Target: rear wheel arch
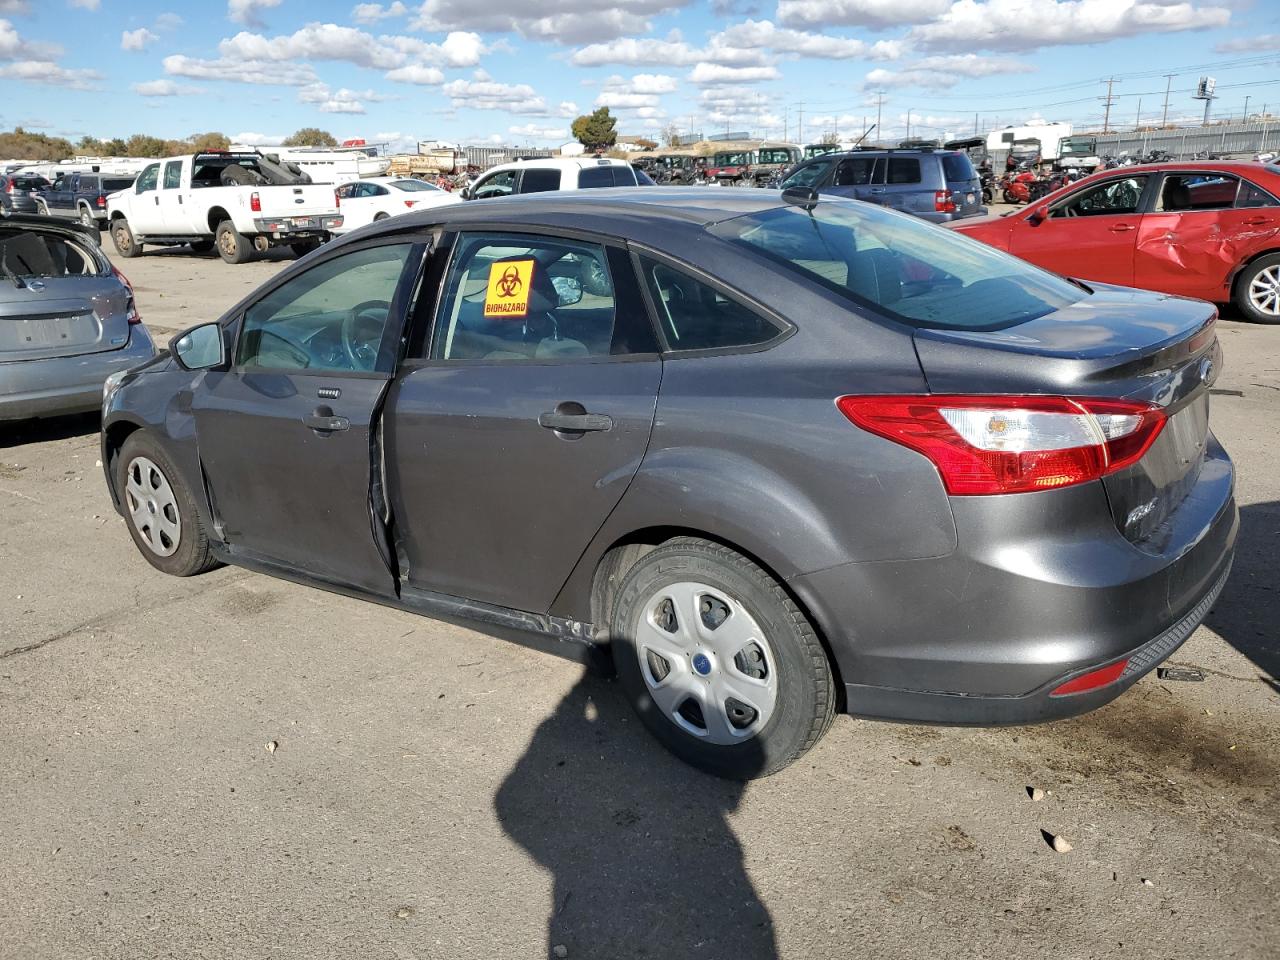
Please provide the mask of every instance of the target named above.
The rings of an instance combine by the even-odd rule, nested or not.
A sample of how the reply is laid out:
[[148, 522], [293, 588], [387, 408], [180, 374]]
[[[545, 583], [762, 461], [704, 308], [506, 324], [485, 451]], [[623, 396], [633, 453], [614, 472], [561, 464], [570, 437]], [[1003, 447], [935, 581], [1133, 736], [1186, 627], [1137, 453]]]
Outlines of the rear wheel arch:
[[224, 221], [228, 221], [232, 220], [231, 216], [224, 208], [218, 207], [214, 207], [208, 212], [207, 222], [211, 233], [215, 232], [220, 224]]

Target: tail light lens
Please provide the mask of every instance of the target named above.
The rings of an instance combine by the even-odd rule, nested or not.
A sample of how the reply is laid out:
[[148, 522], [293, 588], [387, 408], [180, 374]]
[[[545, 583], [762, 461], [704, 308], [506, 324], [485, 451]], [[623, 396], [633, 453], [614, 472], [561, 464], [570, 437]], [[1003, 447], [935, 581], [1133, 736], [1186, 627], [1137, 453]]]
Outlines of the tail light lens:
[[105, 208], [106, 204], [106, 197], [101, 195], [97, 197], [96, 204], [99, 208]]
[[837, 399], [837, 406], [853, 424], [921, 453], [937, 467], [948, 493], [956, 496], [1017, 493], [1064, 487], [1099, 479], [1141, 460], [1163, 428], [1167, 418], [1160, 407], [1131, 401], [1041, 396], [924, 395], [920, 396], [848, 396]]
[[335, 206], [340, 208], [341, 202], [341, 197], [338, 191], [336, 189], [334, 193], [335, 201]]
[[136, 308], [136, 304], [134, 290], [129, 280], [114, 266], [112, 266], [112, 275], [124, 285], [128, 292], [126, 308], [127, 325], [136, 325], [141, 323], [142, 319]]
[[262, 209], [260, 195], [258, 192], [252, 192], [250, 199], [250, 208], [252, 212], [261, 212]]
[[1121, 677], [1128, 664], [1128, 658], [1089, 672], [1064, 683], [1051, 691], [1050, 696], [1055, 697], [1082, 693], [1101, 688], [1114, 682]]
[[935, 212], [955, 212], [957, 208], [950, 192], [946, 190], [935, 191]]

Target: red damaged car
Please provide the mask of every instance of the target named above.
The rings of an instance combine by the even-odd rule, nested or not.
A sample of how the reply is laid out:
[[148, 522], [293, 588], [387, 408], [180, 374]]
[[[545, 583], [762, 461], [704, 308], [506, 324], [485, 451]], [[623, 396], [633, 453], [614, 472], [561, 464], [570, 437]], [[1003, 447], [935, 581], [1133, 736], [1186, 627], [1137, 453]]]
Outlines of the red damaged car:
[[1251, 162], [1212, 161], [1154, 164], [1108, 170], [1068, 186], [1010, 215], [962, 220], [947, 226], [1050, 270], [1076, 278], [1145, 289], [1221, 303], [1234, 302], [1247, 319], [1280, 324], [1280, 165]]

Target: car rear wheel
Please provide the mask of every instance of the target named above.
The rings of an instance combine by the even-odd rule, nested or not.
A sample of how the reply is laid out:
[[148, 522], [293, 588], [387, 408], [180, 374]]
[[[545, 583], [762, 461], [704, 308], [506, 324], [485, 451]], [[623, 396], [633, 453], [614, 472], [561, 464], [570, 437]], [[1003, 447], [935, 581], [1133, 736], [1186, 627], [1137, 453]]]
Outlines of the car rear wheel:
[[643, 723], [671, 752], [706, 772], [734, 780], [768, 776], [793, 762], [813, 746], [833, 722], [836, 687], [826, 654], [810, 623], [781, 585], [755, 563], [722, 545], [694, 538], [676, 538], [644, 555], [625, 576], [612, 607], [613, 654], [620, 681]]
[[160, 444], [143, 430], [130, 435], [119, 453], [117, 481], [130, 533], [139, 550], [152, 566], [170, 575], [186, 577], [204, 572], [218, 565], [210, 550], [208, 540], [190, 492]]
[[114, 247], [121, 256], [127, 258], [132, 258], [142, 255], [142, 244], [137, 242], [127, 221], [123, 218], [119, 218], [112, 222], [111, 235]]
[[1280, 254], [1269, 254], [1259, 258], [1247, 266], [1236, 279], [1235, 302], [1245, 317], [1256, 322], [1280, 325]]
[[78, 219], [83, 226], [94, 229], [98, 229], [98, 222], [96, 217], [88, 206], [80, 206], [79, 215]]
[[252, 243], [246, 238], [240, 234], [231, 221], [227, 220], [220, 223], [216, 231], [215, 242], [219, 254], [224, 261], [231, 264], [241, 264], [246, 262], [252, 257], [253, 251]]
[[391, 216], [385, 212], [379, 212], [372, 218], [375, 222], [387, 219]]
[[51, 216], [46, 202], [40, 199], [36, 199], [34, 202], [36, 213], [41, 216]]

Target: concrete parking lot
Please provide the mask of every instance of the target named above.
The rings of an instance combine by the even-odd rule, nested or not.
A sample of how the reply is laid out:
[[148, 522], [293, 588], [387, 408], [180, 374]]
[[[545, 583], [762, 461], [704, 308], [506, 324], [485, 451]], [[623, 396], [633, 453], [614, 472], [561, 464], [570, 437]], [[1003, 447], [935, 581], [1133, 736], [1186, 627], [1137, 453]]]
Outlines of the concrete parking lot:
[[[707, 778], [671, 758], [644, 732], [614, 686], [572, 664], [460, 628], [226, 567], [190, 581], [164, 578], [139, 556], [103, 488], [93, 416], [0, 428], [0, 958], [178, 957], [493, 958], [987, 958], [1029, 952], [1069, 958], [1275, 958], [1280, 936], [1280, 596], [1275, 579], [1280, 563], [1280, 330], [1226, 320], [1220, 326], [1227, 366], [1213, 397], [1213, 427], [1236, 460], [1243, 524], [1235, 572], [1217, 607], [1172, 662], [1204, 671], [1203, 683], [1148, 677], [1113, 705], [1076, 720], [1025, 729], [928, 728], [840, 718], [820, 746], [779, 776], [744, 786]], [[209, 320], [288, 261], [288, 257], [236, 267], [180, 249], [120, 262], [159, 341], [178, 328]], [[1044, 834], [1063, 836], [1074, 849], [1055, 853]]]

